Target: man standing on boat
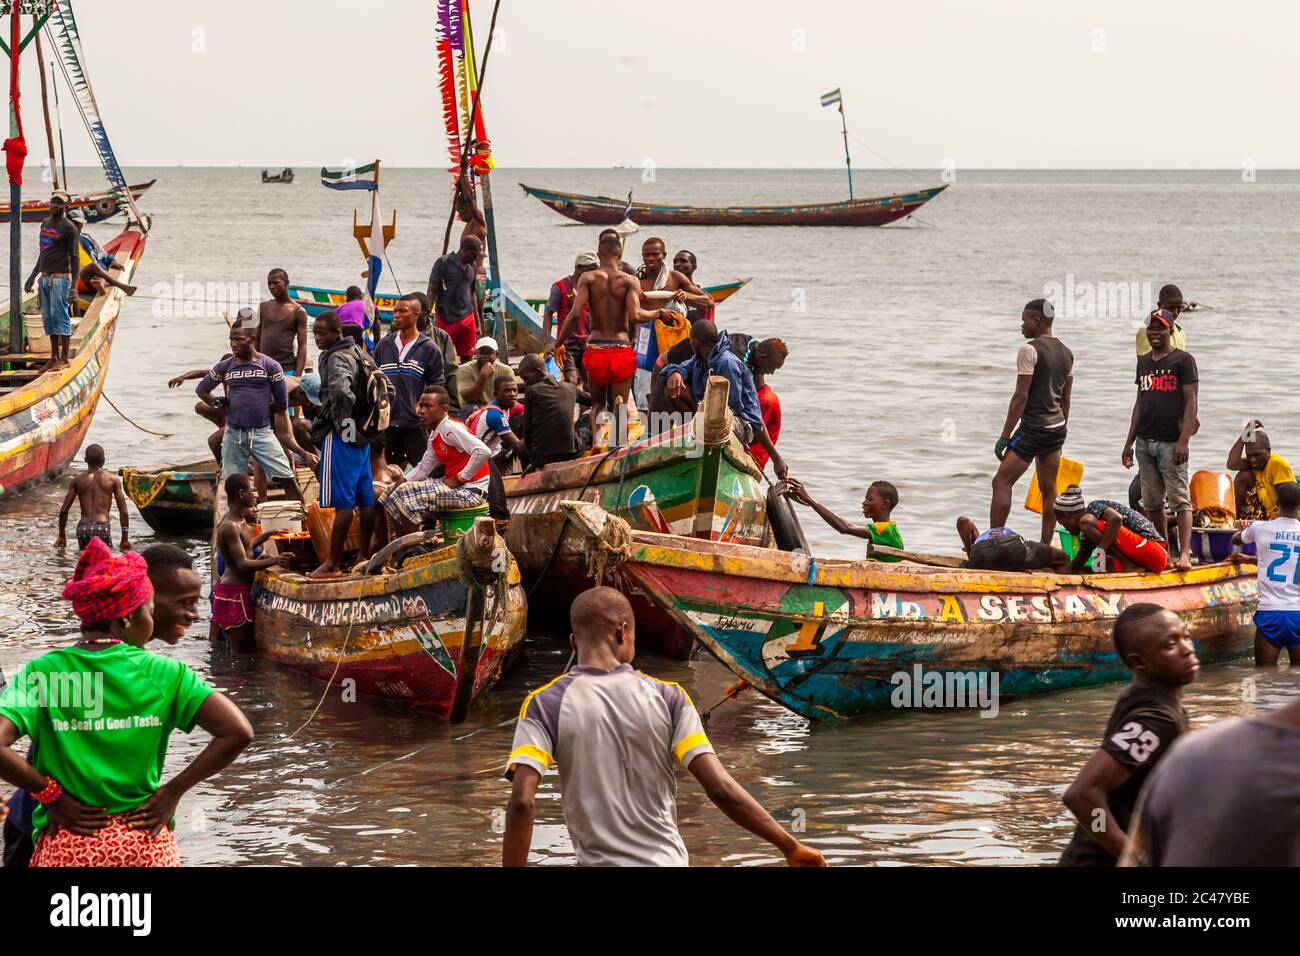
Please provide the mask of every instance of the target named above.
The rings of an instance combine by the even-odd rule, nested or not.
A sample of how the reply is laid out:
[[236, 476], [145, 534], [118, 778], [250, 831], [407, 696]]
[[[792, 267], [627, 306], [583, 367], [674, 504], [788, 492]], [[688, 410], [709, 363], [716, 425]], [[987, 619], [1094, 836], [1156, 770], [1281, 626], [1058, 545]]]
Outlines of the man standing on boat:
[[[673, 270], [683, 275], [690, 281], [694, 283], [694, 275], [698, 267], [697, 258], [693, 252], [683, 249], [675, 254], [673, 260]], [[715, 304], [710, 296], [710, 305], [693, 307], [687, 310], [687, 320], [693, 324], [700, 319], [715, 320]]]
[[1029, 301], [1022, 311], [1021, 333], [1027, 340], [1017, 354], [1017, 384], [1010, 403], [1002, 432], [995, 445], [995, 454], [1001, 463], [994, 477], [989, 528], [1005, 527], [1010, 513], [1014, 486], [1031, 464], [1035, 466], [1043, 501], [1041, 542], [1049, 545], [1055, 532], [1055, 515], [1053, 505], [1057, 493], [1056, 479], [1062, 449], [1066, 439], [1073, 370], [1073, 353], [1053, 335], [1054, 307], [1047, 300], [1040, 298]]
[[644, 241], [642, 248], [643, 265], [638, 271], [640, 288], [646, 301], [669, 298], [653, 303], [664, 307], [663, 317], [638, 329], [636, 341], [638, 364], [634, 388], [634, 397], [639, 408], [649, 409], [651, 381], [659, 354], [688, 337], [690, 324], [686, 319], [688, 307], [704, 308], [713, 306], [712, 299], [682, 273], [668, 266], [666, 260], [666, 247], [663, 239], [652, 237]]
[[[577, 255], [572, 276], [563, 277], [552, 284], [545, 309], [545, 326], [548, 331], [555, 325], [562, 323], [571, 310], [578, 283], [583, 275], [599, 267], [599, 258], [596, 252], [586, 251]], [[590, 321], [588, 313], [584, 311], [579, 320], [578, 328], [562, 343], [565, 347], [565, 363], [562, 371], [565, 382], [586, 387], [585, 369], [582, 365], [583, 350], [590, 331]]]
[[253, 344], [254, 348], [279, 364], [284, 374], [301, 378], [306, 365], [308, 317], [303, 307], [288, 297], [289, 278], [285, 270], [277, 268], [268, 273], [268, 290], [273, 298], [260, 302], [258, 316], [259, 320]]
[[1177, 517], [1179, 553], [1172, 566], [1183, 571], [1190, 568], [1190, 546], [1192, 507], [1188, 483], [1189, 442], [1197, 421], [1199, 377], [1195, 359], [1185, 350], [1174, 348], [1170, 340], [1175, 317], [1166, 310], [1158, 309], [1150, 313], [1147, 331], [1153, 350], [1137, 360], [1136, 382], [1137, 390], [1129, 431], [1122, 455], [1123, 466], [1131, 468], [1136, 460], [1141, 480], [1143, 506], [1161, 538], [1167, 538], [1165, 500]]
[[[611, 230], [602, 234], [598, 251], [600, 267], [582, 276], [571, 308], [555, 337], [561, 344], [576, 327], [584, 311], [590, 310], [591, 331], [583, 357], [583, 364], [588, 374], [593, 402], [591, 411], [592, 435], [598, 435], [601, 415], [618, 404], [627, 405], [633, 375], [637, 367], [637, 358], [629, 334], [640, 322], [652, 321], [664, 315], [663, 310], [647, 311], [640, 309], [640, 284], [620, 269], [622, 246], [617, 234]], [[565, 352], [563, 345], [556, 345], [557, 364], [564, 366]], [[611, 436], [610, 447], [616, 443]]]
[[40, 250], [36, 263], [25, 285], [25, 291], [30, 294], [39, 272], [40, 303], [44, 330], [51, 342], [51, 357], [40, 372], [55, 371], [68, 366], [70, 342], [72, 331], [70, 305], [72, 283], [79, 271], [80, 261], [79, 231], [67, 214], [68, 193], [57, 189], [50, 198], [50, 216], [42, 223], [39, 234]]
[[417, 325], [421, 310], [420, 294], [409, 293], [397, 300], [393, 308], [392, 330], [379, 341], [374, 352], [375, 362], [389, 379], [395, 390], [389, 426], [384, 433], [383, 456], [387, 463], [402, 466], [413, 466], [422, 458], [427, 448], [427, 436], [417, 414], [416, 408], [423, 389], [430, 385], [445, 385], [443, 354], [431, 338], [419, 331]]
[[482, 242], [473, 234], [463, 235], [458, 252], [439, 257], [435, 262], [430, 274], [427, 294], [435, 308], [435, 325], [451, 337], [461, 362], [467, 362], [474, 354], [481, 312], [476, 292], [477, 264], [483, 252]]
[[[299, 455], [314, 468], [319, 462], [319, 458], [299, 446], [293, 436], [287, 414], [288, 399], [283, 370], [275, 360], [256, 351], [254, 331], [238, 323], [230, 329], [231, 355], [217, 363], [199, 383], [195, 391], [201, 401], [214, 408], [227, 410], [226, 426], [222, 442], [220, 463], [225, 476], [246, 473], [253, 461], [294, 500], [303, 500], [285, 451]], [[211, 393], [221, 383], [226, 387], [227, 397], [215, 400]]]

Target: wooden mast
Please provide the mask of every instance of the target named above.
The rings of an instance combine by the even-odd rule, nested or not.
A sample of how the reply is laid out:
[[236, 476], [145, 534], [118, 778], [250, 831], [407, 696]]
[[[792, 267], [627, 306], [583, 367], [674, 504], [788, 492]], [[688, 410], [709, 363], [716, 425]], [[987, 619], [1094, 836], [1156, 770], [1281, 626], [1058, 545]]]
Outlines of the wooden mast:
[[42, 43], [39, 31], [35, 38], [37, 60], [40, 73], [41, 96], [53, 188], [57, 190], [61, 188], [50, 113]]

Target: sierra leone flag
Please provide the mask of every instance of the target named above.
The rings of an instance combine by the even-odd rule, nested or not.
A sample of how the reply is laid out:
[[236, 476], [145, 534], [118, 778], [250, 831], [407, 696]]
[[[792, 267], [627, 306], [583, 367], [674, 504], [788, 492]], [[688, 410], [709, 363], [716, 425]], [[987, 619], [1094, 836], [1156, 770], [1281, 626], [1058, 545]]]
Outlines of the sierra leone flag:
[[325, 168], [321, 169], [321, 184], [329, 188], [341, 190], [373, 190], [377, 189], [376, 176], [376, 163], [372, 163], [351, 169], [330, 170]]
[[838, 88], [820, 97], [821, 106], [825, 107], [834, 106], [841, 103], [841, 90]]

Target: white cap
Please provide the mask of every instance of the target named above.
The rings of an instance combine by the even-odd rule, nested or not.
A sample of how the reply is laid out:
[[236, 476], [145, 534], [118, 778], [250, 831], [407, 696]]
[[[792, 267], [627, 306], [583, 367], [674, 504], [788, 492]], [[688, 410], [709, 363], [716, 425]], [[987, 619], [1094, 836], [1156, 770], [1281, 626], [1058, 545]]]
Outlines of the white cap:
[[475, 351], [485, 348], [489, 348], [499, 352], [496, 339], [489, 336], [484, 336], [478, 340], [475, 347]]
[[597, 253], [590, 251], [585, 251], [578, 253], [575, 262], [575, 268], [587, 266], [599, 266], [599, 258]]

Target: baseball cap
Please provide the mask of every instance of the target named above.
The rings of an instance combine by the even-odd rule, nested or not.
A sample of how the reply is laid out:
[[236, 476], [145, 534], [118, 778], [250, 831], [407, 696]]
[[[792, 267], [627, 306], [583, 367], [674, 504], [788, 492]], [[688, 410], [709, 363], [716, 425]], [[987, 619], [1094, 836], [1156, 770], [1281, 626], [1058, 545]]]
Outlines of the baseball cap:
[[596, 252], [588, 251], [583, 251], [578, 254], [575, 260], [575, 267], [595, 266], [599, 266], [599, 259]]
[[1172, 329], [1174, 322], [1174, 316], [1170, 311], [1162, 309], [1156, 309], [1149, 314], [1147, 323], [1148, 327], [1162, 324], [1165, 328]]
[[477, 340], [475, 347], [475, 351], [484, 348], [489, 348], [495, 351], [499, 351], [495, 338], [488, 336], [484, 336]]
[[320, 391], [321, 385], [321, 379], [319, 374], [315, 372], [311, 372], [303, 375], [299, 381], [299, 386], [306, 397], [313, 405], [321, 405]]
[[67, 192], [61, 189], [57, 189], [51, 192], [51, 198], [57, 198], [66, 203], [70, 202], [71, 197]]

